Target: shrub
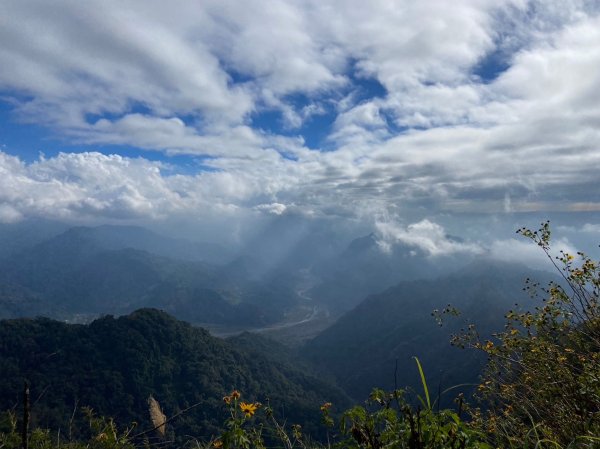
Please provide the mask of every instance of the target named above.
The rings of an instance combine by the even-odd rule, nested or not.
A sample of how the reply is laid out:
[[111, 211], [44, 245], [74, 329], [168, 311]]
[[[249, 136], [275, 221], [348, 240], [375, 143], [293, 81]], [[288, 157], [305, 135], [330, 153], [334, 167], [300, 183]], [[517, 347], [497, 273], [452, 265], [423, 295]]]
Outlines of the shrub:
[[481, 340], [474, 325], [464, 334], [455, 337], [454, 344], [472, 346], [488, 354], [488, 363], [478, 392], [488, 410], [475, 414], [476, 422], [489, 433], [497, 446], [508, 447], [600, 447], [600, 270], [599, 265], [583, 253], [571, 254], [564, 252], [555, 257], [551, 256], [551, 230], [547, 221], [536, 232], [523, 228], [517, 232], [537, 244], [561, 275], [562, 283], [553, 283], [543, 288], [528, 279], [525, 288], [536, 298], [541, 298], [541, 304], [530, 310], [512, 310], [508, 312], [505, 329], [489, 340]]

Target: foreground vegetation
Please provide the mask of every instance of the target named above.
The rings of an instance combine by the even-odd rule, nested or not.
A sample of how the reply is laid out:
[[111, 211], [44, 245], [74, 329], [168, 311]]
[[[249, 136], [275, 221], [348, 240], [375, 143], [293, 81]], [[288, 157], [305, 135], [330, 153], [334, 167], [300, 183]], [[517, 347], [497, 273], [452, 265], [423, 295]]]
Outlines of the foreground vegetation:
[[[488, 361], [478, 389], [479, 408], [468, 406], [460, 395], [452, 408], [439, 410], [439, 399], [430, 393], [423, 368], [415, 358], [422, 385], [415, 401], [408, 400], [405, 390], [390, 391], [374, 390], [364, 405], [337, 412], [338, 404], [326, 402], [314, 410], [315, 417], [320, 415], [322, 433], [307, 432], [291, 420], [282, 419], [274, 401], [261, 404], [255, 400], [256, 396], [235, 390], [227, 392], [221, 401], [223, 424], [203, 440], [186, 438], [188, 447], [222, 449], [242, 449], [275, 447], [304, 449], [322, 447], [379, 449], [384, 448], [600, 448], [600, 265], [582, 253], [574, 254], [561, 253], [556, 259], [550, 255], [550, 228], [546, 222], [538, 231], [519, 230], [522, 235], [530, 239], [545, 252], [562, 276], [562, 282], [542, 287], [529, 280], [526, 287], [533, 297], [541, 300], [536, 307], [515, 308], [507, 313], [505, 330], [489, 337], [480, 334], [476, 326], [470, 324], [452, 340], [455, 345], [481, 351], [487, 355]], [[62, 435], [38, 428], [30, 431], [22, 425], [28, 421], [14, 412], [6, 414], [0, 428], [0, 448], [121, 448], [125, 449], [142, 446], [160, 447], [175, 444], [169, 428], [186, 410], [170, 417], [165, 416], [157, 401], [150, 397], [147, 403], [154, 427], [144, 430], [136, 427], [120, 428], [110, 419], [97, 418], [91, 410], [86, 411], [87, 427], [74, 439], [70, 432]], [[452, 308], [445, 312], [457, 314]]]
[[525, 288], [539, 301], [534, 310], [518, 309], [508, 311], [506, 328], [491, 340], [481, 341], [474, 326], [454, 341], [482, 350], [488, 354], [488, 363], [479, 390], [488, 408], [487, 413], [477, 415], [476, 423], [496, 440], [512, 447], [543, 445], [551, 447], [600, 447], [600, 265], [581, 252], [575, 255], [562, 252], [553, 258], [550, 253], [551, 229], [547, 221], [537, 232], [523, 228], [517, 232], [530, 239], [544, 251], [562, 277], [563, 282], [543, 287], [528, 279]]

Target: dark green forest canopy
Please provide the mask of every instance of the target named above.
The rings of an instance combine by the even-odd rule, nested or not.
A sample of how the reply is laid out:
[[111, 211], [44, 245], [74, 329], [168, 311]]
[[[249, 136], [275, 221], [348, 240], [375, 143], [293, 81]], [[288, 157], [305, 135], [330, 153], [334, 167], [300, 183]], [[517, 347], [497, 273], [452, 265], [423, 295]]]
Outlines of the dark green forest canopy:
[[43, 318], [0, 321], [0, 369], [3, 379], [0, 389], [0, 409], [9, 410], [19, 406], [24, 378], [31, 384], [32, 425], [54, 429], [65, 428], [75, 407], [90, 406], [99, 414], [113, 417], [120, 423], [138, 422], [141, 429], [151, 427], [147, 413], [147, 399], [151, 394], [159, 401], [165, 413], [170, 416], [196, 403], [202, 404], [175, 421], [172, 427], [178, 435], [208, 436], [216, 431], [224, 416], [222, 397], [236, 387], [247, 400], [270, 401], [276, 406], [275, 412], [290, 422], [302, 423], [309, 430], [318, 428], [320, 405], [327, 400], [343, 407], [349, 404], [345, 394], [330, 384], [315, 377], [308, 368], [294, 362], [293, 355], [276, 343], [258, 336], [242, 336], [230, 341], [214, 338], [204, 330], [174, 319], [161, 311], [144, 309], [118, 319], [108, 316], [97, 320], [88, 325], [69, 325]]

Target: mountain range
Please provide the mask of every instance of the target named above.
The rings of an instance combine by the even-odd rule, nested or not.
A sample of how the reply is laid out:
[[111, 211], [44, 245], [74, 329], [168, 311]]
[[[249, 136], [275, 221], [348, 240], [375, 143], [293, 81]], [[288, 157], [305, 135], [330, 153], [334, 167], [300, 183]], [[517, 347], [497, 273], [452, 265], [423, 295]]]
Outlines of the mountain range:
[[[245, 249], [234, 253], [214, 245], [167, 238], [146, 229], [126, 226], [70, 227], [54, 223], [25, 223], [20, 234], [15, 226], [0, 225], [0, 242], [7, 244], [0, 253], [0, 319], [43, 316], [69, 322], [92, 323], [89, 327], [69, 327], [49, 320], [5, 322], [5, 338], [10, 339], [10, 328], [18, 333], [41, 332], [31, 350], [37, 354], [42, 340], [54, 341], [53, 332], [62, 335], [58, 347], [71, 338], [79, 340], [105, 322], [119, 327], [158, 319], [159, 327], [176, 327], [174, 318], [218, 331], [224, 336], [251, 330], [293, 344], [295, 349], [275, 344], [259, 335], [248, 333], [225, 342], [211, 339], [239, 351], [260, 347], [267, 364], [269, 354], [279, 354], [279, 361], [288, 352], [294, 356], [286, 361], [300, 370], [330, 379], [356, 400], [363, 400], [373, 387], [391, 388], [409, 386], [417, 390], [419, 382], [414, 357], [420, 358], [432, 387], [440, 392], [459, 384], [471, 384], [462, 390], [466, 392], [477, 382], [484, 360], [476, 353], [451, 347], [448, 341], [468, 323], [475, 322], [484, 336], [503, 329], [504, 315], [517, 301], [527, 307], [529, 300], [522, 290], [526, 276], [544, 283], [555, 279], [546, 272], [533, 272], [522, 265], [502, 263], [481, 257], [451, 255], [434, 258], [409, 245], [399, 244], [384, 252], [376, 235], [370, 234], [345, 242], [331, 238], [329, 231], [302, 227], [285, 231], [289, 234], [277, 236], [281, 226], [264, 229]], [[439, 326], [430, 314], [435, 309], [443, 309], [450, 303], [463, 313]], [[12, 370], [13, 376], [24, 375], [24, 365]], [[118, 319], [108, 318], [92, 321], [105, 315], [125, 315]], [[136, 346], [137, 335], [122, 337]], [[6, 356], [12, 351], [27, 351], [17, 346], [7, 349]], [[167, 342], [179, 337], [172, 333], [165, 336]], [[135, 311], [151, 307], [163, 312]], [[202, 332], [188, 327], [185, 332]], [[277, 239], [287, 242], [278, 247]]]
[[192, 322], [235, 323], [243, 322], [249, 325], [263, 325], [278, 320], [283, 312], [296, 300], [293, 290], [276, 282], [260, 283], [236, 273], [227, 266], [202, 261], [204, 253], [209, 255], [205, 259], [215, 260], [213, 246], [164, 238], [142, 228], [105, 226], [95, 228], [74, 227], [3, 258], [0, 263], [0, 316], [5, 318], [42, 315], [71, 320], [107, 314], [124, 314], [141, 307], [156, 307]]

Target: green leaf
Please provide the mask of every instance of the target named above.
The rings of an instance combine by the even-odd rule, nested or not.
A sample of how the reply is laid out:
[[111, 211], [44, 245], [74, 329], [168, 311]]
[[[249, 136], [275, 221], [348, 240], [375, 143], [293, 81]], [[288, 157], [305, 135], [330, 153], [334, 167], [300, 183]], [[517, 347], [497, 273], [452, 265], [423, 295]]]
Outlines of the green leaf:
[[412, 358], [414, 358], [416, 362], [418, 368], [426, 399], [426, 402], [428, 410], [431, 410], [431, 406], [430, 397], [423, 369], [422, 368], [421, 364], [418, 358], [416, 356]]

